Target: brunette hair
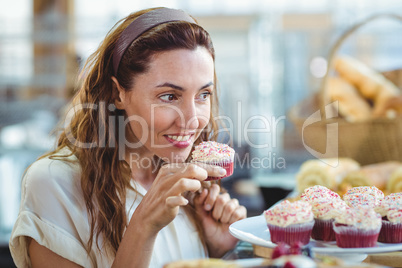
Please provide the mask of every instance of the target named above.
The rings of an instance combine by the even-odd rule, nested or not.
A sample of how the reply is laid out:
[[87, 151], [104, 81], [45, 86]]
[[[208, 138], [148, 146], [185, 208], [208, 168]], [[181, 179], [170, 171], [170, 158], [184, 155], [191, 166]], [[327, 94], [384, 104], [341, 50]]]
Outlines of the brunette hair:
[[[125, 115], [123, 110], [105, 108], [103, 115], [96, 109], [82, 109], [76, 110], [69, 125], [61, 133], [56, 150], [48, 154], [52, 157], [63, 148], [68, 147], [77, 158], [81, 168], [81, 185], [90, 222], [91, 229], [87, 249], [89, 253], [95, 238], [99, 250], [98, 238], [101, 236], [115, 254], [120, 244], [129, 220], [126, 214], [126, 189], [130, 188], [131, 172], [130, 167], [127, 162], [119, 157], [119, 142], [116, 142], [119, 136], [119, 127], [112, 125], [119, 121], [110, 119]], [[132, 88], [137, 75], [147, 71], [152, 56], [159, 52], [177, 49], [188, 49], [193, 50], [200, 46], [205, 47], [215, 61], [215, 54], [211, 39], [208, 33], [197, 24], [181, 21], [176, 21], [159, 25], [145, 32], [132, 42], [121, 59], [118, 71], [115, 76], [121, 87], [125, 90]], [[117, 40], [125, 28], [141, 15], [153, 9], [149, 9], [131, 14], [117, 23], [107, 35], [99, 47], [88, 59], [84, 67], [82, 85], [72, 101], [72, 105], [83, 104], [103, 105], [107, 107], [113, 104], [118, 96], [118, 91], [111, 79], [114, 75], [113, 62], [113, 53]], [[218, 128], [213, 118], [216, 114], [218, 105], [217, 94], [213, 94], [211, 100], [211, 118], [209, 123], [195, 143], [196, 144], [204, 140], [214, 139]], [[105, 146], [99, 146], [99, 140], [105, 141]], [[80, 145], [84, 142], [91, 145], [86, 148]], [[71, 142], [71, 136], [76, 142]]]

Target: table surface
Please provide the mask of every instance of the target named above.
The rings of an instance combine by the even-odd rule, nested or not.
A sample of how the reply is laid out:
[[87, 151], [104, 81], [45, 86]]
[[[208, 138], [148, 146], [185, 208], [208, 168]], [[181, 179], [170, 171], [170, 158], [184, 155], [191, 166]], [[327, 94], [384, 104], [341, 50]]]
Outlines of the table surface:
[[239, 241], [236, 247], [232, 250], [226, 253], [222, 258], [222, 259], [227, 260], [234, 260], [251, 258], [259, 257], [255, 255], [254, 252], [252, 244], [243, 241]]

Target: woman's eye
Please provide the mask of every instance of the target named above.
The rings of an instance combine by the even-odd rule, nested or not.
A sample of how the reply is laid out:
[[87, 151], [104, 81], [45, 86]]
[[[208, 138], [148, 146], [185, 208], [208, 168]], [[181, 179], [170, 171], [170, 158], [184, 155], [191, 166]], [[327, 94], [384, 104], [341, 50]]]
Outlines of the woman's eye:
[[160, 96], [160, 99], [167, 102], [170, 102], [176, 99], [176, 98], [174, 94], [167, 94]]
[[209, 98], [211, 94], [210, 92], [205, 92], [201, 94], [200, 93], [200, 98], [201, 100], [205, 100], [209, 99]]

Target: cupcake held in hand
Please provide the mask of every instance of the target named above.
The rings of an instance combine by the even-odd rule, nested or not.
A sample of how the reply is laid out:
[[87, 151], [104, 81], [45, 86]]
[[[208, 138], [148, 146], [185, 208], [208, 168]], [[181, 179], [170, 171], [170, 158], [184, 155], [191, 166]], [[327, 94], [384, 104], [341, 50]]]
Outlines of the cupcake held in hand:
[[199, 162], [211, 165], [216, 165], [221, 167], [226, 170], [226, 175], [222, 177], [209, 177], [205, 180], [216, 180], [224, 178], [229, 176], [233, 174], [234, 168], [234, 160], [235, 152], [232, 148], [225, 144], [220, 143], [213, 141], [206, 141], [208, 142], [203, 142], [196, 146], [192, 154], [192, 162]]
[[302, 201], [289, 202], [287, 199], [272, 208], [264, 212], [264, 214], [270, 234], [272, 243], [276, 243], [283, 242], [291, 245], [291, 244], [299, 241], [303, 244], [308, 244], [310, 240], [311, 232], [314, 225], [314, 217], [311, 206], [308, 202]]

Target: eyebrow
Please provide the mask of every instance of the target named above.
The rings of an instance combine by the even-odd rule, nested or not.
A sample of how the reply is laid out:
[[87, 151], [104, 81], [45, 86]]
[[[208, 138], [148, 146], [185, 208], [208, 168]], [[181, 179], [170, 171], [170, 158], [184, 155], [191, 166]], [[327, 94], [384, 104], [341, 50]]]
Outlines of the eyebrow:
[[[158, 87], [168, 87], [182, 91], [186, 90], [184, 88], [174, 84], [167, 82], [157, 86]], [[200, 88], [199, 90], [201, 90], [214, 85], [214, 83], [212, 82], [210, 82]]]

